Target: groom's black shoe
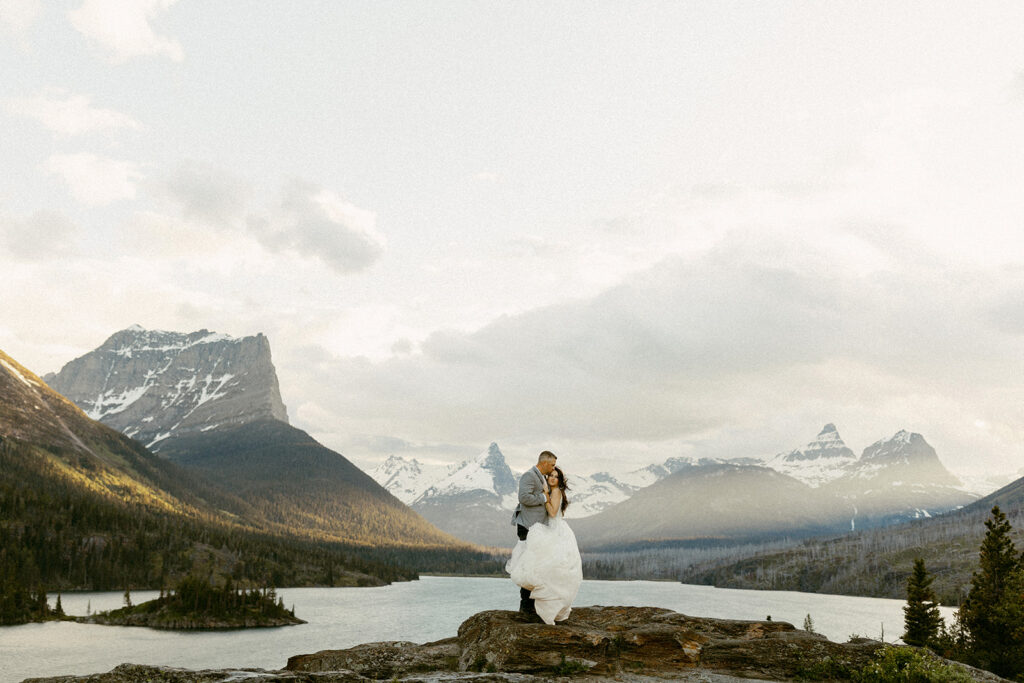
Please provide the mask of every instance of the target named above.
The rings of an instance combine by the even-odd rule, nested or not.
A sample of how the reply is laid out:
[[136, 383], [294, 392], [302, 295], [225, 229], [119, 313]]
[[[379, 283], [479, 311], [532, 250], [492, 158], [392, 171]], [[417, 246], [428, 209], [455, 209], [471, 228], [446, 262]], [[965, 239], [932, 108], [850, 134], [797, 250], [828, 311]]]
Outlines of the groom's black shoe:
[[543, 623], [542, 618], [534, 611], [521, 610], [518, 611], [518, 620], [527, 623]]

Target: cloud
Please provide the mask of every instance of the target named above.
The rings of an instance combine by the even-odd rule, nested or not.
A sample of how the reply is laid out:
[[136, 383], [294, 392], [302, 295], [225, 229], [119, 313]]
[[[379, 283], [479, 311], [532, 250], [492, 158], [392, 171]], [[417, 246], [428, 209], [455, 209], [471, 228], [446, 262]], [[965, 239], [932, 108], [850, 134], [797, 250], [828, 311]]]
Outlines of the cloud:
[[0, 219], [0, 243], [6, 247], [7, 252], [19, 259], [30, 261], [40, 261], [70, 253], [77, 228], [66, 216], [48, 211], [40, 211], [24, 219]]
[[42, 7], [41, 0], [0, 0], [0, 28], [15, 34], [24, 34], [29, 30], [41, 13]]
[[[354, 434], [380, 434], [422, 443], [558, 444], [590, 459], [584, 469], [616, 468], [616, 452], [649, 453], [651, 460], [694, 450], [722, 455], [767, 455], [795, 444], [827, 422], [841, 422], [849, 442], [862, 446], [904, 427], [924, 433], [950, 463], [971, 456], [998, 468], [1024, 452], [1011, 438], [980, 436], [973, 422], [979, 418], [1010, 426], [1008, 434], [1024, 433], [1024, 420], [1006, 409], [1024, 399], [1024, 392], [1013, 383], [1024, 368], [1013, 338], [994, 330], [979, 302], [1024, 286], [1024, 275], [965, 270], [902, 258], [895, 266], [866, 273], [848, 269], [825, 247], [809, 243], [779, 245], [768, 239], [739, 235], [716, 248], [693, 257], [672, 257], [596, 296], [503, 317], [474, 332], [438, 331], [419, 345], [420, 352], [374, 363], [355, 358], [281, 359], [282, 374], [305, 388], [304, 399], [326, 411], [325, 430], [335, 432], [342, 423]], [[754, 443], [765, 452], [722, 452], [722, 444]], [[337, 448], [360, 448], [338, 436]], [[303, 426], [318, 434], [317, 424]]]
[[50, 172], [60, 176], [65, 180], [73, 197], [81, 203], [89, 205], [105, 205], [119, 200], [135, 198], [136, 192], [136, 184], [142, 175], [137, 165], [131, 162], [105, 158], [89, 153], [77, 153], [73, 154], [55, 154], [48, 159], [47, 168]]
[[244, 216], [251, 189], [248, 183], [218, 168], [196, 161], [186, 161], [167, 177], [153, 183], [153, 191], [159, 196], [169, 199], [180, 209], [185, 219], [202, 221], [217, 226], [225, 227]]
[[142, 126], [129, 116], [111, 109], [94, 107], [89, 96], [72, 94], [58, 89], [50, 89], [32, 97], [14, 98], [8, 101], [8, 109], [11, 113], [36, 120], [49, 130], [65, 136], [74, 136], [106, 129], [138, 129]]
[[376, 214], [343, 201], [333, 193], [308, 183], [295, 181], [285, 188], [280, 206], [268, 216], [250, 217], [247, 229], [270, 251], [317, 258], [338, 272], [351, 273], [365, 270], [381, 258], [387, 241], [376, 229]]
[[153, 56], [164, 56], [179, 63], [185, 58], [182, 46], [176, 40], [156, 34], [150, 23], [173, 5], [177, 0], [85, 0], [79, 8], [68, 12], [68, 18], [76, 30], [108, 51], [114, 63], [122, 63], [136, 57]]

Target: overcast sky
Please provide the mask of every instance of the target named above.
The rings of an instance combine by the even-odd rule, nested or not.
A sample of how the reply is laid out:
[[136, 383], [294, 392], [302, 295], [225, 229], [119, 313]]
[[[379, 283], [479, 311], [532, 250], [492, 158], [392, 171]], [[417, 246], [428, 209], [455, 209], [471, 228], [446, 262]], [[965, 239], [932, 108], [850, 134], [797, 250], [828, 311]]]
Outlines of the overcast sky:
[[0, 0], [0, 348], [39, 374], [54, 371], [126, 326], [268, 335], [291, 421], [366, 468], [393, 453], [441, 463], [472, 456], [496, 440], [516, 468], [550, 447], [570, 471], [626, 470], [677, 455], [730, 457], [773, 454], [808, 442], [831, 421], [855, 452], [902, 429], [921, 432], [956, 473], [1018, 472], [1024, 461], [1024, 3], [903, 2], [200, 2], [196, 0]]

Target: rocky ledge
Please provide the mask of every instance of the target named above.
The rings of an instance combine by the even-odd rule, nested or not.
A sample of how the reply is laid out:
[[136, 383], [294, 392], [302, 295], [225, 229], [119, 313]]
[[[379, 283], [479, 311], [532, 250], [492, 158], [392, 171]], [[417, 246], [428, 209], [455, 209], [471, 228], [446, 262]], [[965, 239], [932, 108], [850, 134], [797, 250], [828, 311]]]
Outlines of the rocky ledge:
[[[123, 664], [107, 674], [29, 680], [50, 682], [135, 683], [147, 680], [168, 683], [213, 683], [217, 681], [296, 681], [324, 683], [382, 680], [411, 682], [470, 681], [650, 681], [670, 679], [726, 683], [740, 679], [777, 681], [846, 679], [873, 662], [883, 643], [860, 638], [841, 645], [781, 621], [740, 621], [691, 617], [665, 609], [645, 607], [587, 607], [574, 609], [569, 620], [554, 626], [526, 620], [514, 611], [482, 611], [462, 623], [456, 637], [432, 643], [384, 642], [294, 656], [281, 671], [236, 670], [196, 671]], [[946, 663], [962, 670], [972, 680], [992, 682], [1002, 679], [961, 665]]]

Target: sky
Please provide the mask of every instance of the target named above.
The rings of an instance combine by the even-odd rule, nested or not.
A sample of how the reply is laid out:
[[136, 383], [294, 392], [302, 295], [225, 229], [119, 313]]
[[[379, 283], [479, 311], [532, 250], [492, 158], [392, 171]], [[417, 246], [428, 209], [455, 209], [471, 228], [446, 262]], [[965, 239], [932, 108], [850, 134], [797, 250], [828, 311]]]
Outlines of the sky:
[[526, 468], [541, 449], [553, 449], [569, 472], [626, 471], [672, 457], [767, 456], [806, 444], [829, 422], [856, 452], [903, 429], [923, 434], [949, 469], [966, 476], [1024, 473], [1024, 7], [1021, 3], [895, 2], [199, 2], [195, 0], [0, 0], [0, 348], [40, 375], [55, 370], [125, 327], [268, 336], [291, 422], [367, 469], [392, 454], [438, 463], [459, 461], [498, 443], [514, 468]]

